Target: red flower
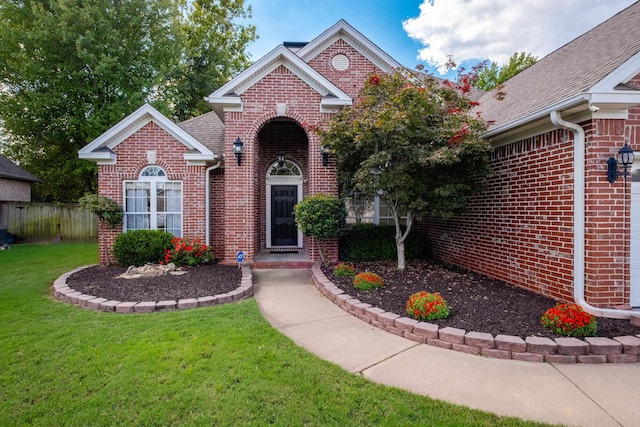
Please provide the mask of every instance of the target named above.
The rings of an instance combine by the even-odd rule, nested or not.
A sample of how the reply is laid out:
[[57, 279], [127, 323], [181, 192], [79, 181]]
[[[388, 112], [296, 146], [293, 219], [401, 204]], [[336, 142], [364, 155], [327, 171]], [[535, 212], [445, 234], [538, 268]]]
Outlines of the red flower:
[[379, 85], [380, 80], [378, 76], [376, 75], [372, 75], [369, 80], [369, 84], [371, 85], [375, 85], [375, 86]]

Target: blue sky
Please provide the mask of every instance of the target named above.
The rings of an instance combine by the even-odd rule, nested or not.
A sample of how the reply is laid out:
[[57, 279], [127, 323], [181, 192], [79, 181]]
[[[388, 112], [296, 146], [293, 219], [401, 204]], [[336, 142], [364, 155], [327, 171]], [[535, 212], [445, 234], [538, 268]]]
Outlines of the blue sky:
[[435, 0], [433, 5], [427, 0], [246, 0], [246, 4], [251, 5], [253, 18], [249, 21], [256, 26], [259, 39], [248, 48], [253, 60], [257, 60], [284, 41], [310, 41], [342, 18], [404, 66], [411, 67], [421, 63], [437, 74], [437, 67], [445, 62], [447, 55], [452, 55], [455, 61], [466, 67], [488, 59], [503, 65], [514, 52], [525, 51], [541, 58], [632, 4], [634, 0]]

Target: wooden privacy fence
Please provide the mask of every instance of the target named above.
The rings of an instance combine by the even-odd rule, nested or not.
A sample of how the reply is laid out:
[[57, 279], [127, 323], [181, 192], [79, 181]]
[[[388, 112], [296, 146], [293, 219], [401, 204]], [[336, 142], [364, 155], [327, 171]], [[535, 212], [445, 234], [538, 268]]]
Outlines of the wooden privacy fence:
[[48, 242], [61, 240], [65, 242], [77, 242], [97, 240], [98, 221], [97, 216], [90, 212], [80, 208], [78, 204], [59, 204], [4, 202], [0, 202], [0, 229], [5, 228], [9, 234], [14, 235], [18, 241], [29, 242]]

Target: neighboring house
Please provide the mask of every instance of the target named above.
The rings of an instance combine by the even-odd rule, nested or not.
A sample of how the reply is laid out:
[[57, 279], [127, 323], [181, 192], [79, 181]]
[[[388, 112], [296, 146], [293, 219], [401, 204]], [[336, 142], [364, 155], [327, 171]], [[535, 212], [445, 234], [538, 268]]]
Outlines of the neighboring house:
[[[636, 153], [630, 177], [610, 183], [607, 174], [608, 161], [627, 143], [633, 150], [640, 150], [640, 2], [635, 4], [545, 57], [504, 84], [505, 100], [497, 101], [490, 92], [479, 99], [483, 118], [495, 121], [486, 136], [494, 148], [491, 159], [494, 176], [488, 180], [486, 191], [473, 199], [467, 214], [451, 220], [430, 219], [422, 224], [433, 245], [434, 252], [441, 259], [563, 301], [586, 302], [593, 306], [608, 309], [623, 306], [640, 307], [640, 153]], [[617, 310], [595, 310], [602, 315], [624, 317], [628, 314]]]
[[24, 202], [31, 202], [31, 185], [39, 180], [38, 178], [14, 163], [4, 156], [0, 154], [0, 203], [9, 201]]
[[[487, 190], [472, 199], [468, 214], [449, 220], [429, 219], [418, 225], [432, 243], [436, 257], [564, 301], [576, 300], [605, 308], [598, 313], [623, 318], [627, 313], [610, 307], [640, 305], [640, 152], [628, 180], [607, 181], [607, 160], [626, 144], [640, 150], [640, 3], [635, 4], [544, 58], [504, 84], [505, 99], [498, 102], [490, 92], [480, 98], [480, 108], [485, 119], [495, 121], [486, 136], [494, 148], [490, 158], [495, 175], [487, 181]], [[176, 125], [149, 106], [144, 106], [81, 150], [79, 157], [96, 161], [99, 166], [99, 191], [125, 206], [125, 230], [140, 228], [168, 229], [178, 235], [205, 238], [220, 258], [232, 263], [237, 251], [244, 251], [249, 262], [261, 251], [308, 249], [311, 259], [318, 258], [311, 241], [298, 233], [291, 216], [291, 207], [305, 195], [338, 192], [335, 158], [324, 163], [318, 136], [308, 128], [329, 119], [340, 108], [350, 105], [370, 72], [388, 72], [400, 65], [342, 20], [308, 44], [283, 43], [207, 98], [213, 112]], [[364, 206], [352, 196], [352, 208], [366, 213], [364, 220], [384, 222], [383, 206]], [[104, 231], [112, 242], [121, 229]], [[241, 150], [241, 157], [234, 157], [234, 145]], [[338, 254], [334, 244], [332, 258]]]
[[8, 219], [6, 211], [6, 206], [3, 207], [3, 202], [31, 202], [31, 185], [40, 180], [27, 171], [17, 165], [4, 156], [0, 154], [0, 244], [6, 244], [8, 240], [7, 227]]
[[[322, 157], [319, 136], [308, 128], [328, 120], [343, 107], [350, 105], [370, 73], [389, 72], [400, 65], [348, 24], [341, 20], [309, 43], [283, 43], [208, 97], [212, 112], [178, 124], [173, 123], [149, 105], [145, 105], [79, 151], [79, 157], [98, 163], [99, 195], [108, 196], [125, 207], [124, 230], [149, 228], [170, 230], [174, 235], [202, 238], [212, 247], [216, 256], [232, 263], [238, 251], [244, 251], [246, 261], [250, 262], [262, 251], [306, 251], [312, 260], [318, 257], [316, 245], [298, 231], [292, 216], [292, 207], [305, 196], [323, 193], [338, 195], [335, 159]], [[111, 243], [122, 229], [102, 230]], [[337, 259], [337, 240], [331, 246], [331, 258]], [[234, 154], [234, 148], [243, 150], [241, 154]]]

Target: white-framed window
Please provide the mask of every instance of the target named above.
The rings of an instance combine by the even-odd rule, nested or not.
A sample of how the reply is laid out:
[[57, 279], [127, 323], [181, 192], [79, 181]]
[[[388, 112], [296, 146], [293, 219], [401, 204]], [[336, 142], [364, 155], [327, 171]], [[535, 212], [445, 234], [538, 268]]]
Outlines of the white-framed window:
[[145, 167], [140, 173], [137, 181], [124, 181], [124, 188], [124, 230], [149, 229], [165, 230], [178, 237], [182, 237], [182, 181], [169, 181], [164, 170], [156, 165]]
[[[347, 226], [352, 226], [363, 223], [370, 223], [380, 225], [393, 225], [394, 223], [392, 212], [390, 207], [378, 196], [374, 197], [373, 201], [364, 199], [358, 193], [354, 192], [344, 199], [347, 212], [347, 216], [346, 220]], [[406, 217], [400, 217], [401, 224], [406, 224]]]

